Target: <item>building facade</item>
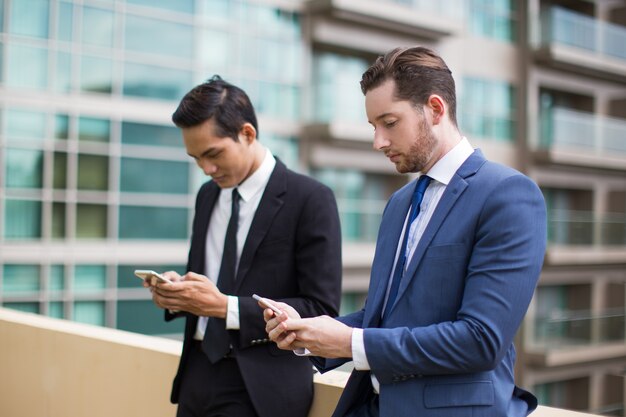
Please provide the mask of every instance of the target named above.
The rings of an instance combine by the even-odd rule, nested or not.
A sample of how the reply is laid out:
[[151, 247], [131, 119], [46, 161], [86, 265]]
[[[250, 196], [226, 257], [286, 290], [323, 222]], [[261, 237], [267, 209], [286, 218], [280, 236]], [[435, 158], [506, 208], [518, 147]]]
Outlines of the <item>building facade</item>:
[[315, 176], [335, 190], [342, 221], [344, 264], [343, 312], [358, 310], [364, 301], [380, 215], [390, 194], [412, 178], [398, 174], [384, 156], [372, 150], [372, 131], [366, 121], [358, 80], [376, 56], [394, 47], [421, 44], [436, 49], [448, 63], [457, 82], [459, 126], [475, 148], [479, 146], [489, 158], [522, 170], [542, 188], [548, 205], [549, 243], [540, 283], [517, 342], [519, 383], [535, 392], [542, 404], [609, 415], [624, 415], [626, 348], [626, 2], [622, 0], [161, 0], [0, 0], [0, 304], [21, 310], [137, 332], [175, 337], [183, 330], [180, 324], [165, 324], [132, 271], [137, 268], [184, 271], [195, 193], [205, 178], [185, 152], [178, 132], [169, 118], [185, 91], [215, 74], [246, 89], [259, 113], [260, 140], [293, 169]]

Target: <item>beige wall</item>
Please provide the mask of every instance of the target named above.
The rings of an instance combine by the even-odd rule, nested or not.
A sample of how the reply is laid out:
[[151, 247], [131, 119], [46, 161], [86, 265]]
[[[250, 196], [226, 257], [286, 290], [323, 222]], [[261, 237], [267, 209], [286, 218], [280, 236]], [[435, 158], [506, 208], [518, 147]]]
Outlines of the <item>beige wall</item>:
[[[13, 417], [119, 417], [133, 416], [174, 417], [176, 408], [168, 401], [171, 382], [176, 370], [181, 346], [180, 342], [110, 329], [74, 323], [0, 308], [0, 416]], [[315, 398], [310, 417], [330, 417], [348, 375], [342, 372], [330, 372], [324, 375], [316, 375]], [[540, 407], [532, 417], [583, 417], [588, 415], [544, 407]]]

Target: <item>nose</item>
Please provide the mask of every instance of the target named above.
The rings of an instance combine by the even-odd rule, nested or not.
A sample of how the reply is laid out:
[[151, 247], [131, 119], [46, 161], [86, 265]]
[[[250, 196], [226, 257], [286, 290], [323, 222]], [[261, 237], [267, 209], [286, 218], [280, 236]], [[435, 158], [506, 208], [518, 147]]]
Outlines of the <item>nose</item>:
[[374, 137], [373, 146], [374, 149], [379, 151], [389, 146], [390, 145], [390, 141], [384, 137], [383, 133], [378, 130], [377, 129], [374, 133]]
[[216, 165], [206, 160], [202, 159], [201, 159], [197, 161], [198, 166], [202, 169], [205, 174], [205, 175], [210, 176], [215, 173], [217, 169]]

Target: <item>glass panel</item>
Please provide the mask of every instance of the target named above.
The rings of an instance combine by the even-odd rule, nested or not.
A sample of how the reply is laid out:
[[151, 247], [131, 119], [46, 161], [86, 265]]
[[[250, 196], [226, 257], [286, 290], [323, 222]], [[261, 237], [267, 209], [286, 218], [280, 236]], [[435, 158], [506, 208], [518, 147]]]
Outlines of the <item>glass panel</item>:
[[83, 141], [87, 141], [108, 142], [110, 135], [110, 120], [85, 117], [80, 117], [79, 122], [79, 140]]
[[74, 303], [74, 316], [73, 320], [77, 322], [95, 325], [104, 326], [105, 324], [105, 303], [101, 301], [79, 301]]
[[107, 238], [107, 205], [85, 204], [77, 204], [76, 211], [76, 238]]
[[202, 0], [202, 6], [203, 16], [210, 19], [214, 20], [223, 21], [230, 21], [230, 19], [235, 17], [236, 12], [236, 8], [238, 4], [229, 0]]
[[150, 207], [128, 206], [120, 206], [120, 214], [119, 239], [188, 239], [188, 210], [183, 208]]
[[50, 272], [49, 283], [48, 287], [50, 291], [61, 291], [65, 288], [64, 279], [65, 268], [64, 265], [50, 265]]
[[42, 188], [43, 153], [42, 151], [15, 149], [7, 149], [6, 154], [6, 184], [7, 188]]
[[[4, 0], [0, 0], [0, 32], [4, 32], [4, 11], [5, 7]], [[0, 46], [0, 53], [1, 51], [1, 44]], [[1, 76], [0, 79], [2, 79]], [[1, 58], [0, 61], [1, 63]]]
[[132, 192], [147, 192], [158, 193], [187, 194], [189, 191], [189, 166], [187, 162], [178, 162], [131, 158], [122, 158], [121, 163], [121, 170], [120, 187], [121, 191]]
[[113, 12], [86, 6], [83, 9], [82, 42], [86, 44], [108, 47], [111, 47], [113, 43], [114, 17]]
[[299, 158], [299, 143], [297, 139], [288, 137], [284, 137], [276, 135], [271, 135], [265, 136], [259, 140], [271, 150], [272, 154], [279, 158], [290, 168], [299, 172], [300, 165]]
[[136, 16], [127, 15], [126, 21], [125, 44], [125, 48], [130, 51], [140, 52], [172, 56], [191, 59], [193, 52], [193, 26]]
[[13, 87], [38, 89], [42, 90], [47, 88], [48, 80], [48, 51], [44, 48], [33, 47], [12, 43], [7, 46], [7, 50], [8, 54], [7, 61], [8, 66], [6, 78], [7, 85]]
[[48, 312], [48, 316], [51, 317], [61, 319], [65, 318], [64, 317], [64, 309], [63, 302], [51, 302], [49, 303]]
[[111, 93], [112, 89], [112, 63], [110, 59], [83, 56], [81, 62], [81, 66], [80, 87], [82, 91], [86, 91], [107, 93]]
[[108, 157], [106, 156], [79, 154], [78, 159], [78, 169], [77, 188], [83, 190], [100, 190], [104, 191], [108, 189]]
[[54, 152], [53, 163], [53, 189], [65, 189], [67, 186], [67, 154], [62, 152]]
[[66, 223], [65, 219], [66, 207], [65, 203], [56, 203], [56, 202], [52, 204], [52, 213], [51, 238], [64, 238], [66, 234], [65, 233]]
[[194, 13], [194, 0], [178, 0], [174, 1], [168, 0], [127, 0], [127, 3], [142, 5], [159, 8], [186, 13]]
[[2, 289], [4, 294], [17, 293], [37, 293], [40, 289], [40, 267], [37, 265], [17, 265], [7, 264], [3, 266], [3, 284]]
[[124, 73], [124, 82], [123, 95], [157, 98], [171, 100], [179, 100], [192, 87], [192, 76], [190, 71], [185, 71], [153, 66], [138, 64], [126, 63]]
[[186, 265], [168, 265], [146, 264], [138, 264], [134, 265], [120, 265], [117, 269], [117, 288], [137, 288], [141, 287], [141, 281], [138, 277], [134, 275], [134, 270], [139, 269], [153, 270], [158, 272], [175, 271], [182, 275], [186, 269]]
[[12, 1], [10, 9], [10, 23], [9, 21], [10, 33], [15, 34], [44, 38], [48, 37], [49, 0], [33, 0], [25, 1]]
[[57, 34], [58, 39], [62, 41], [68, 41], [68, 42], [72, 40], [73, 18], [73, 4], [61, 1], [59, 4], [58, 14], [57, 29], [58, 33]]
[[56, 74], [55, 72], [54, 91], [61, 92], [65, 93], [70, 92], [72, 85], [72, 55], [69, 53], [57, 51]]
[[10, 109], [6, 111], [6, 135], [9, 140], [14, 139], [22, 139], [43, 141], [46, 135], [46, 117], [45, 113], [17, 110]]
[[35, 302], [7, 302], [3, 303], [3, 307], [24, 312], [29, 313], [39, 314], [39, 303]]
[[102, 290], [106, 288], [106, 266], [102, 265], [76, 265], [75, 267], [73, 281], [73, 292], [92, 292], [96, 290]]
[[5, 238], [9, 239], [13, 238], [17, 239], [22, 238], [37, 238], [41, 237], [41, 202], [37, 201], [17, 200], [6, 200], [5, 205], [4, 234]]
[[202, 29], [202, 37], [199, 43], [202, 49], [200, 51], [198, 55], [202, 63], [212, 70], [212, 72], [219, 73], [224, 71], [232, 61], [232, 48], [230, 34], [226, 32], [214, 29]]
[[145, 145], [162, 146], [183, 147], [180, 131], [175, 127], [171, 126], [162, 126], [128, 122], [122, 122], [122, 127], [121, 140], [123, 144], [134, 144]]
[[165, 322], [163, 315], [163, 310], [155, 306], [151, 300], [126, 300], [117, 302], [117, 321], [116, 328], [122, 330], [151, 335], [182, 333], [184, 330], [184, 323], [180, 320], [175, 320], [171, 322]]
[[69, 136], [69, 117], [66, 115], [62, 115], [60, 114], [55, 116], [55, 139], [67, 139]]

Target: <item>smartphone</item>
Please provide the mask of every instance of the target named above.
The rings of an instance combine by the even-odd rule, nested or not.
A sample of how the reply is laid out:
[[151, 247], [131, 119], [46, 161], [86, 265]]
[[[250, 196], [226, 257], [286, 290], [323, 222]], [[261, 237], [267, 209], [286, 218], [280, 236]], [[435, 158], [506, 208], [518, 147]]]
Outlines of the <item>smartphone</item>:
[[171, 280], [156, 272], [151, 270], [135, 270], [134, 273], [136, 276], [144, 280], [151, 279], [154, 277], [160, 282], [171, 283], [169, 284], [173, 283]]
[[266, 299], [256, 294], [253, 294], [252, 297], [256, 300], [263, 306], [267, 308], [270, 308], [275, 314], [277, 316], [283, 313], [278, 307], [274, 305]]

